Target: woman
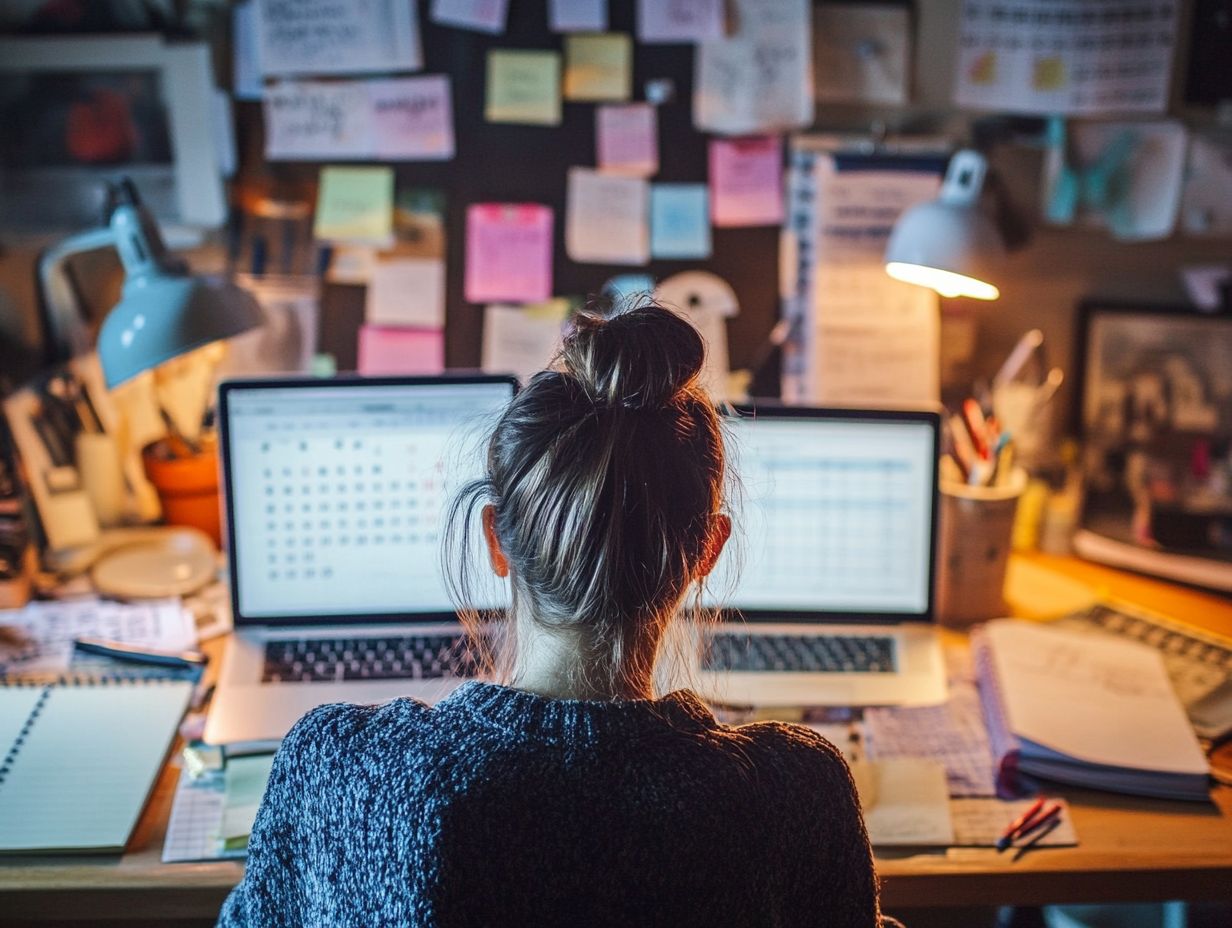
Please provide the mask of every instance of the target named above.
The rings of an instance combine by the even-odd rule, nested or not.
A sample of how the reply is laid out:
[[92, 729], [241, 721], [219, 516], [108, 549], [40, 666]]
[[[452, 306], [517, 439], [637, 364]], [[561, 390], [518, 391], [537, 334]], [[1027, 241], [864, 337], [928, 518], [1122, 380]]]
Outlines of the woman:
[[[513, 603], [499, 667], [507, 685], [470, 681], [433, 708], [407, 698], [379, 707], [336, 705], [319, 708], [300, 721], [282, 744], [251, 840], [246, 877], [223, 907], [223, 925], [665, 925], [876, 925], [878, 906], [871, 856], [849, 772], [835, 748], [808, 729], [779, 723], [723, 726], [690, 691], [653, 698], [652, 671], [668, 626], [714, 566], [731, 530], [724, 508], [724, 458], [718, 418], [699, 384], [704, 345], [692, 327], [666, 310], [648, 305], [605, 321], [584, 314], [566, 341], [556, 370], [538, 373], [502, 415], [489, 442], [486, 477], [462, 493], [450, 519], [460, 549], [477, 507], [493, 571], [511, 584]], [[463, 567], [456, 576], [462, 601], [468, 600], [469, 576]]]

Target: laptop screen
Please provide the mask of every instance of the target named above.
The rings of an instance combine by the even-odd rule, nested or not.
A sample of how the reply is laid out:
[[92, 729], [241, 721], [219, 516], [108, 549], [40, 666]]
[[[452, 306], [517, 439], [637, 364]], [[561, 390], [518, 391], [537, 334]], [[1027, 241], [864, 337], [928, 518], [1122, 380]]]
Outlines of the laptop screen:
[[[440, 570], [443, 515], [457, 488], [480, 475], [485, 444], [497, 417], [513, 396], [513, 379], [420, 380], [237, 382], [223, 384], [224, 443], [233, 582], [237, 619], [271, 624], [337, 617], [355, 619], [453, 616], [454, 609]], [[476, 603], [485, 608], [502, 604]]]
[[859, 413], [799, 409], [727, 419], [728, 458], [740, 481], [733, 517], [733, 536], [708, 584], [713, 605], [748, 613], [767, 612], [802, 618], [819, 613], [862, 618], [926, 617], [931, 610], [938, 420], [932, 413]]

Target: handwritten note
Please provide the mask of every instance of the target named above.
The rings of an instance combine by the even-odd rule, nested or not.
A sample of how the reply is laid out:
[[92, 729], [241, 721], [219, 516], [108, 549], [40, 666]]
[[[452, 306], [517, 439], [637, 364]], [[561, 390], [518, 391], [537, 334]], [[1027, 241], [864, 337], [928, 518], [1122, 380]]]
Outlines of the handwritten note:
[[374, 81], [367, 82], [372, 118], [374, 154], [379, 160], [448, 160], [454, 156], [454, 137], [449, 79], [442, 75]]
[[375, 264], [366, 291], [365, 318], [368, 323], [385, 326], [403, 326], [439, 328], [445, 325], [445, 266], [443, 260], [432, 258], [399, 258], [380, 259]]
[[646, 102], [636, 104], [600, 106], [596, 108], [596, 138], [598, 167], [606, 173], [615, 173], [636, 176], [649, 176], [658, 172], [657, 109]]
[[712, 218], [717, 227], [776, 225], [782, 221], [783, 211], [782, 168], [782, 145], [780, 137], [768, 136], [731, 140], [715, 139], [711, 141], [709, 155]]
[[486, 307], [483, 326], [482, 369], [491, 373], [514, 373], [523, 384], [535, 373], [546, 368], [561, 347], [564, 323], [571, 305], [567, 299], [557, 298], [543, 303], [521, 306], [493, 304]]
[[536, 302], [548, 299], [551, 293], [553, 212], [550, 207], [533, 204], [476, 204], [468, 207], [465, 279], [465, 295], [468, 302]]
[[638, 0], [638, 38], [645, 43], [688, 43], [720, 38], [724, 31], [724, 0]]
[[550, 27], [554, 32], [602, 31], [608, 27], [608, 0], [549, 0], [549, 19]]
[[438, 24], [453, 26], [493, 34], [499, 34], [505, 31], [508, 11], [508, 0], [433, 0], [431, 11], [431, 19]]
[[711, 236], [707, 186], [699, 184], [656, 184], [651, 186], [651, 255], [657, 258], [680, 259], [703, 259], [711, 256]]
[[271, 160], [342, 160], [367, 158], [374, 148], [371, 112], [367, 90], [361, 82], [326, 83], [322, 82], [281, 82], [264, 88], [264, 108], [266, 131], [266, 157]]
[[738, 31], [730, 37], [702, 43], [696, 57], [694, 92], [694, 121], [698, 129], [731, 135], [785, 130], [810, 125], [814, 120], [810, 0], [736, 0]]
[[488, 52], [485, 117], [488, 122], [559, 125], [561, 117], [560, 76], [560, 55], [555, 52], [498, 49]]
[[362, 375], [439, 374], [444, 370], [444, 329], [394, 327], [364, 325], [359, 329], [357, 370]]
[[418, 70], [422, 65], [416, 5], [402, 0], [256, 0], [256, 22], [260, 64], [266, 76], [285, 75], [365, 73]]
[[565, 80], [565, 95], [567, 99], [581, 101], [621, 101], [630, 99], [632, 88], [632, 44], [629, 36], [621, 33], [570, 35], [565, 38], [566, 67]]
[[566, 251], [575, 262], [638, 265], [649, 261], [648, 198], [648, 183], [643, 179], [606, 175], [585, 168], [574, 168], [569, 171], [567, 186]]
[[393, 210], [394, 174], [390, 167], [343, 167], [332, 166], [321, 169], [313, 236], [321, 240], [383, 245], [393, 241]]

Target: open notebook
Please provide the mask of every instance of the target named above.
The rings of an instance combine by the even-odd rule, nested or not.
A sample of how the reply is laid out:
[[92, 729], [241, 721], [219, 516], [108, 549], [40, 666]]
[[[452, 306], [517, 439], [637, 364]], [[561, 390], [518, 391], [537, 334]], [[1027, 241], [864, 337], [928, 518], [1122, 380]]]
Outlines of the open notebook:
[[161, 770], [193, 688], [189, 682], [154, 679], [128, 682], [60, 684], [44, 686], [0, 686], [0, 853], [45, 853], [71, 851], [119, 851], [124, 848]]

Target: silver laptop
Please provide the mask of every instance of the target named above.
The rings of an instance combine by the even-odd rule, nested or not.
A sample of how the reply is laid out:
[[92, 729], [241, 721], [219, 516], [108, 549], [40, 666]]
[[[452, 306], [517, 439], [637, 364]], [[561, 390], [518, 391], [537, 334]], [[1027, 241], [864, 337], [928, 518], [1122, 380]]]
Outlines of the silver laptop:
[[740, 410], [727, 421], [728, 458], [743, 487], [733, 518], [733, 536], [709, 581], [712, 603], [727, 610], [726, 621], [708, 634], [693, 672], [704, 695], [717, 702], [750, 706], [867, 705], [924, 705], [944, 702], [946, 691], [943, 661], [932, 610], [936, 534], [939, 415], [929, 412], [856, 411], [776, 407]]
[[[471, 377], [229, 381], [221, 384], [219, 409], [234, 633], [229, 640], [205, 732], [209, 744], [253, 745], [277, 742], [300, 716], [317, 705], [340, 701], [374, 703], [405, 695], [435, 701], [450, 692], [471, 670], [460, 645], [461, 631], [440, 568], [443, 513], [456, 488], [480, 474], [485, 439], [514, 394], [516, 382], [512, 377]], [[502, 608], [500, 587], [494, 583], [483, 608]]]

